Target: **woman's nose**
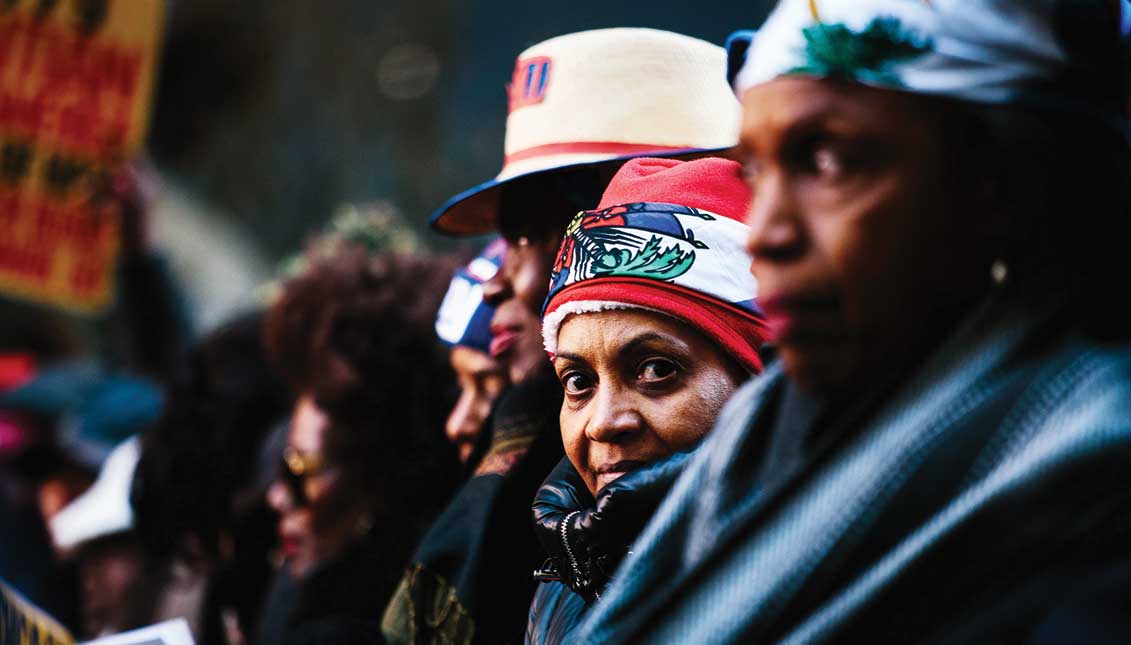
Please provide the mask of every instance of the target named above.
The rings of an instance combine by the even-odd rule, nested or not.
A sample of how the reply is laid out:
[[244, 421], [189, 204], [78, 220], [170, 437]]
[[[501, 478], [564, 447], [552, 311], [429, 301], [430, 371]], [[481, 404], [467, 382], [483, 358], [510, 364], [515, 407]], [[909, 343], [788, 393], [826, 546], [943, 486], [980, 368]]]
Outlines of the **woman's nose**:
[[483, 283], [483, 298], [486, 303], [492, 307], [496, 307], [513, 295], [513, 287], [510, 280], [508, 272], [508, 259], [505, 255], [503, 262], [492, 278]]
[[612, 388], [598, 390], [592, 405], [592, 410], [586, 428], [586, 436], [591, 441], [605, 443], [616, 443], [625, 441], [640, 430], [642, 426], [640, 414], [632, 405], [629, 398]]
[[747, 239], [747, 252], [762, 261], [787, 261], [799, 255], [803, 248], [804, 237], [797, 215], [797, 205], [790, 189], [781, 172], [774, 171], [765, 173], [759, 180], [751, 203], [746, 222], [750, 229]]
[[284, 484], [276, 479], [267, 489], [266, 497], [268, 505], [277, 512], [283, 513], [289, 510], [293, 505], [293, 501], [287, 488]]
[[475, 436], [479, 430], [479, 424], [476, 419], [474, 402], [468, 395], [463, 394], [453, 409], [446, 422], [445, 431], [446, 437], [453, 443], [459, 443], [463, 439]]

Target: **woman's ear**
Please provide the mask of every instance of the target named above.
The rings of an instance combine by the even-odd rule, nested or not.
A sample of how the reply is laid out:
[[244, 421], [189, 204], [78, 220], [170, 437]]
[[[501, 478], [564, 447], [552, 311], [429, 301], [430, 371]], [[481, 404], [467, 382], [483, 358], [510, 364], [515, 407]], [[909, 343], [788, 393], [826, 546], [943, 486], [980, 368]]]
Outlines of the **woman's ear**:
[[1003, 250], [1010, 261], [1024, 264], [1040, 258], [1056, 254], [1058, 241], [1050, 238], [1051, 228], [1042, 224], [1048, 217], [1064, 178], [1056, 170], [1066, 162], [1057, 152], [1056, 135], [1042, 121], [1024, 114], [1011, 113], [991, 108], [983, 108], [980, 119], [987, 144], [980, 160], [979, 187], [975, 194], [979, 206], [986, 215], [978, 232], [987, 243]]
[[944, 158], [949, 167], [945, 171], [953, 182], [949, 188], [962, 196], [964, 207], [977, 216], [968, 219], [972, 228], [970, 235], [990, 246], [1003, 245], [1015, 231], [1016, 224], [1030, 202], [1015, 169], [1019, 152], [1007, 146], [1009, 137], [1003, 137], [997, 115], [991, 110], [952, 107], [940, 111], [939, 127], [945, 152]]

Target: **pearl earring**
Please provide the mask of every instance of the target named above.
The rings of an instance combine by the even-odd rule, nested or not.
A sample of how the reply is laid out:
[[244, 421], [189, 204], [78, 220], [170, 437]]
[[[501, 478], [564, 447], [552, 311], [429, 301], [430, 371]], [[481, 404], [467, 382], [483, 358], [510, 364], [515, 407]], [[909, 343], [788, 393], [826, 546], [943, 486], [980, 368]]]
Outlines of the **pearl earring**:
[[997, 258], [992, 262], [990, 271], [991, 277], [995, 285], [1000, 286], [1004, 284], [1008, 278], [1009, 270], [1008, 265], [1005, 260], [1001, 258]]

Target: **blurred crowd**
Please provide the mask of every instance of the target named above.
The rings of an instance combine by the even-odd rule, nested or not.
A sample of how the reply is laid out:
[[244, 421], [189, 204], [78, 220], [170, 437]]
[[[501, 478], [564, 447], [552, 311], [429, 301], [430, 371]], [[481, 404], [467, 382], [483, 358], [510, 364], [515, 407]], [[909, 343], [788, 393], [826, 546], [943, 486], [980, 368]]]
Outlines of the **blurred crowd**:
[[475, 238], [473, 252], [430, 252], [392, 218], [349, 214], [310, 239], [253, 307], [194, 339], [180, 287], [146, 237], [147, 169], [132, 163], [110, 177], [99, 198], [120, 203], [124, 226], [108, 340], [121, 360], [113, 364], [60, 351], [55, 328], [26, 329], [0, 355], [0, 642], [76, 642], [183, 617], [197, 643], [326, 643], [1129, 642], [1131, 635], [1131, 308], [1125, 247], [1131, 236], [1131, 8], [1121, 1], [781, 0], [763, 25], [718, 45], [659, 29], [615, 28], [564, 34], [518, 52], [509, 84], [504, 164], [497, 176], [452, 197], [429, 220], [437, 235]]

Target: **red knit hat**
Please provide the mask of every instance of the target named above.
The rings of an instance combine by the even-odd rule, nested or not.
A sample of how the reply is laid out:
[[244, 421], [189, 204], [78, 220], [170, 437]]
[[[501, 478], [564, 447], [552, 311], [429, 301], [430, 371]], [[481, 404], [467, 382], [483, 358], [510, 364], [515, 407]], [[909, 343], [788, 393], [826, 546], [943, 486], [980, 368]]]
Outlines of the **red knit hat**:
[[715, 157], [686, 162], [669, 159], [642, 158], [627, 162], [610, 182], [596, 211], [580, 212], [568, 226], [552, 273], [550, 291], [543, 312], [543, 333], [546, 351], [555, 354], [560, 326], [567, 316], [614, 309], [644, 309], [671, 316], [698, 330], [751, 372], [761, 372], [762, 364], [758, 352], [769, 331], [756, 305], [757, 283], [749, 271], [750, 258], [745, 249], [748, 227], [743, 223], [750, 197], [739, 163]]

